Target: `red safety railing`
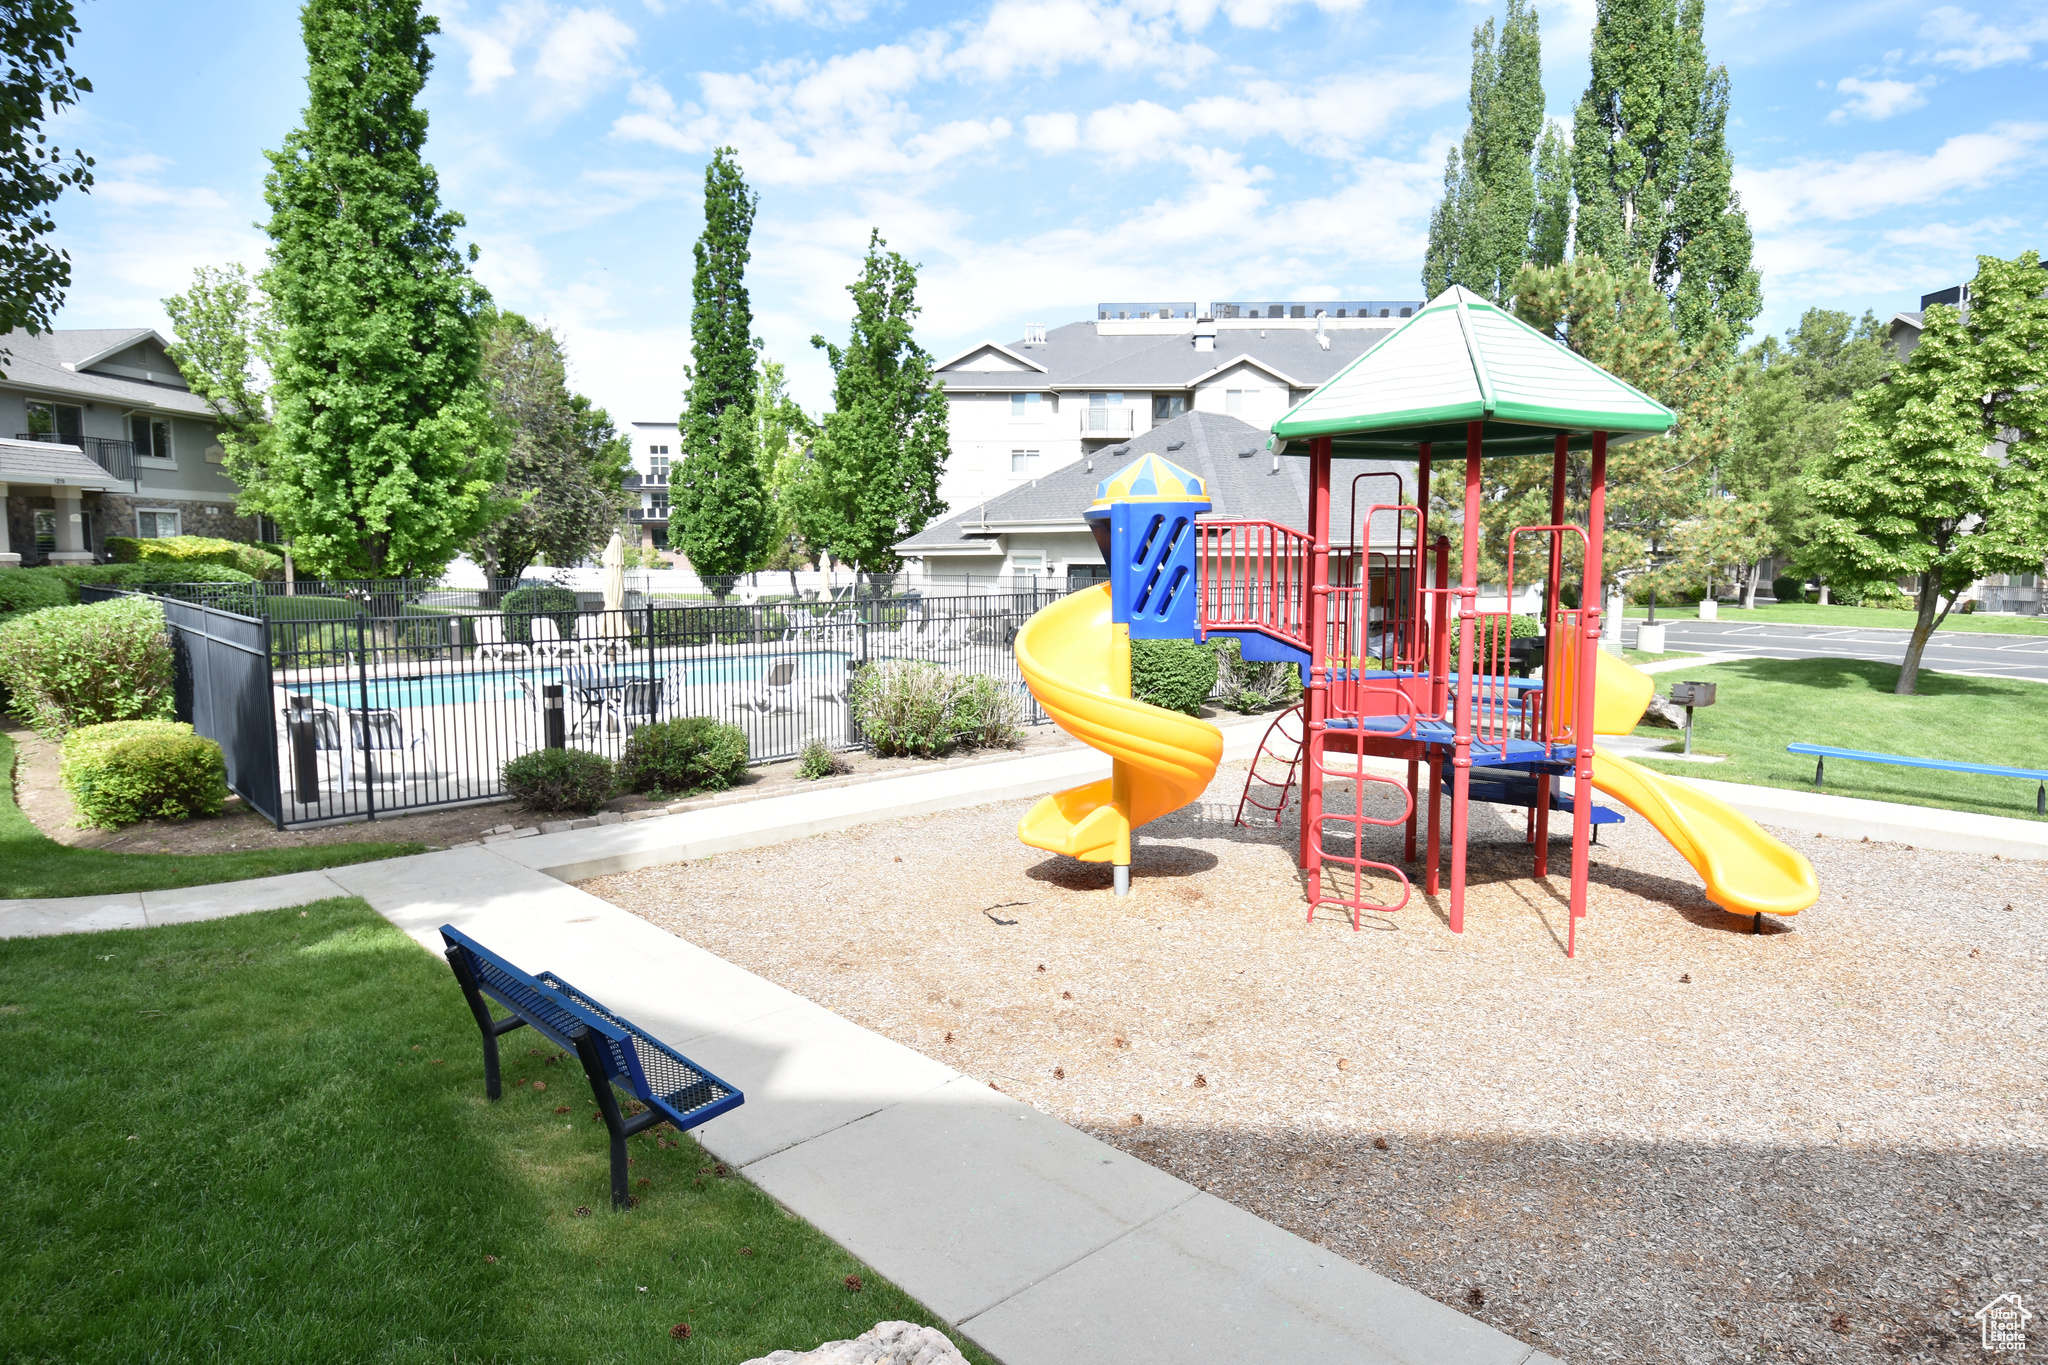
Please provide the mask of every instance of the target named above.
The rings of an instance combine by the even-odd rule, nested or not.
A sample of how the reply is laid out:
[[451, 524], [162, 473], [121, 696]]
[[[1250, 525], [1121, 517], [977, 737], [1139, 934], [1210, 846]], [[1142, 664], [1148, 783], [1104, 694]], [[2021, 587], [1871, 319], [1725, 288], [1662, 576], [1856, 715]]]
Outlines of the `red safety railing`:
[[1245, 520], [1213, 520], [1197, 524], [1197, 547], [1202, 629], [1208, 630], [1255, 630], [1305, 651], [1309, 650], [1307, 610], [1312, 541], [1302, 532], [1275, 522]]
[[1515, 540], [1524, 535], [1548, 535], [1551, 591], [1545, 605], [1544, 688], [1540, 696], [1530, 698], [1534, 717], [1527, 734], [1548, 744], [1569, 743], [1577, 713], [1576, 700], [1580, 668], [1578, 623], [1583, 619], [1579, 611], [1566, 609], [1557, 599], [1556, 580], [1561, 580], [1563, 537], [1566, 533], [1579, 537], [1583, 550], [1587, 540], [1584, 528], [1570, 524], [1516, 527], [1509, 536], [1507, 559], [1507, 589], [1510, 603], [1514, 597]]

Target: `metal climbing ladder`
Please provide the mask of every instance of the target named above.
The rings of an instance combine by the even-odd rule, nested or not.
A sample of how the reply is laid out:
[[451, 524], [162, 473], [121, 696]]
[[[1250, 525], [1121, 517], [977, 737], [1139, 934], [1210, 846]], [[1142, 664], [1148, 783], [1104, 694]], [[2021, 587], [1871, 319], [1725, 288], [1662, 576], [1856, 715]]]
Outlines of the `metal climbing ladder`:
[[[1276, 716], [1265, 732], [1247, 775], [1234, 824], [1244, 826], [1247, 806], [1270, 813], [1276, 825], [1281, 820], [1290, 792], [1295, 782], [1303, 745], [1304, 706], [1299, 703]], [[1254, 785], [1278, 790], [1277, 800], [1270, 805], [1255, 798], [1253, 793]], [[1284, 764], [1286, 774], [1278, 781], [1263, 774], [1260, 767], [1269, 760], [1276, 765]]]

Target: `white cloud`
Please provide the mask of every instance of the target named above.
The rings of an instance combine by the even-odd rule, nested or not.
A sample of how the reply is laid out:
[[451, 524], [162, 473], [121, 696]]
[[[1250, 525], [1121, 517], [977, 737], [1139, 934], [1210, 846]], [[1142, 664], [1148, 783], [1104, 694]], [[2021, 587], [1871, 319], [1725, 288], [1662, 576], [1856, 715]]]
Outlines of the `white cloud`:
[[575, 7], [557, 11], [542, 0], [508, 0], [491, 15], [469, 20], [459, 4], [441, 21], [444, 28], [468, 53], [469, 93], [486, 96], [520, 73], [521, 56], [527, 57], [527, 83], [521, 87], [529, 107], [542, 117], [578, 109], [611, 81], [634, 77], [626, 56], [637, 41], [637, 32], [608, 9]]
[[1926, 102], [1925, 91], [1934, 85], [1934, 77], [1928, 77], [1918, 82], [1908, 82], [1887, 78], [1866, 80], [1845, 76], [1836, 86], [1837, 91], [1852, 98], [1829, 114], [1829, 122], [1840, 123], [1851, 117], [1879, 121], [1922, 107]]
[[2048, 137], [2048, 123], [1995, 124], [1989, 131], [1952, 136], [1930, 155], [1893, 151], [1869, 152], [1844, 161], [1808, 160], [1764, 171], [1738, 169], [1735, 180], [1752, 223], [1762, 232], [1784, 231], [1816, 221], [1850, 221], [1896, 207], [1934, 203], [1959, 190], [1980, 188], [2037, 160]]
[[821, 25], [843, 25], [857, 22], [867, 17], [873, 7], [862, 0], [757, 0], [757, 7], [768, 15], [778, 19], [808, 22]]
[[2048, 17], [2035, 18], [2008, 29], [1983, 23], [1980, 16], [1951, 5], [1930, 10], [1920, 29], [1920, 36], [1950, 45], [1933, 51], [1928, 59], [1966, 71], [1974, 71], [2009, 62], [2029, 60], [2034, 42], [2048, 39]]
[[1047, 115], [1027, 115], [1024, 119], [1026, 143], [1037, 151], [1055, 153], [1071, 150], [1079, 143], [1079, 119], [1074, 113], [1055, 113]]
[[970, 31], [946, 60], [947, 70], [1001, 82], [1022, 71], [1050, 75], [1069, 65], [1093, 64], [1108, 70], [1144, 69], [1170, 85], [1195, 77], [1214, 60], [1214, 54], [1200, 45], [1176, 41], [1174, 16], [1168, 10], [1149, 15], [1098, 0], [997, 0], [979, 26]]

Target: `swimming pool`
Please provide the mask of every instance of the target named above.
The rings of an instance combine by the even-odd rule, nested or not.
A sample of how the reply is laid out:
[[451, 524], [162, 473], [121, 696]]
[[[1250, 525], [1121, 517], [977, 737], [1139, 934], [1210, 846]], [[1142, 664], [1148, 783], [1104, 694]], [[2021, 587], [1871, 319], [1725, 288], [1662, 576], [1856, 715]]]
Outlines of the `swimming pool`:
[[[293, 695], [308, 695], [336, 708], [402, 709], [524, 700], [522, 678], [534, 687], [565, 682], [563, 668], [537, 668], [438, 673], [399, 678], [374, 678], [367, 681], [367, 704], [362, 682], [345, 678], [286, 687]], [[680, 670], [684, 686], [705, 687], [758, 681], [765, 677], [771, 661], [792, 655], [761, 655], [628, 663], [601, 669], [607, 680], [649, 678], [664, 682]], [[842, 677], [852, 655], [838, 651], [804, 651], [793, 655], [801, 661], [799, 673], [806, 678]]]

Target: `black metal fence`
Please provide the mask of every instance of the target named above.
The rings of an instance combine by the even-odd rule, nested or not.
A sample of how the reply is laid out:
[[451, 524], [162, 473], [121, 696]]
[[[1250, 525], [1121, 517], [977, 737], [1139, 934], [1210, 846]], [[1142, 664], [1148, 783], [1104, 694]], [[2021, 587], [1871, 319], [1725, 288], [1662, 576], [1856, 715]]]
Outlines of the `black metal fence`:
[[[861, 746], [847, 692], [856, 667], [889, 659], [922, 659], [957, 672], [987, 674], [1014, 691], [1027, 724], [1046, 720], [1016, 669], [1012, 642], [1022, 622], [1061, 594], [1052, 592], [716, 607], [651, 604], [620, 610], [503, 611], [404, 599], [395, 593], [296, 597], [290, 613], [268, 611], [266, 602], [174, 586], [149, 590], [163, 603], [179, 662], [177, 714], [227, 751], [230, 785], [248, 804], [282, 826], [414, 810], [502, 796], [504, 763], [550, 743], [619, 757], [630, 733], [646, 722], [704, 715], [742, 729], [754, 764], [794, 758], [814, 742], [840, 751]], [[86, 589], [88, 601], [116, 595], [115, 589]]]

